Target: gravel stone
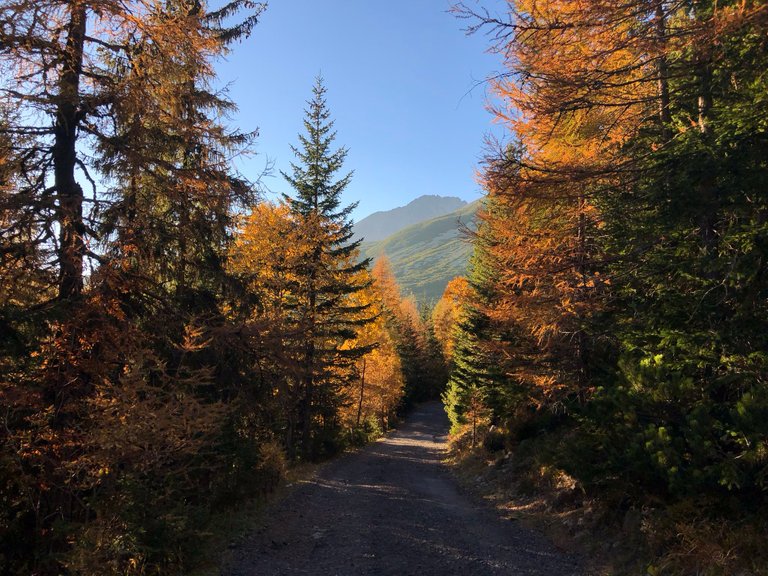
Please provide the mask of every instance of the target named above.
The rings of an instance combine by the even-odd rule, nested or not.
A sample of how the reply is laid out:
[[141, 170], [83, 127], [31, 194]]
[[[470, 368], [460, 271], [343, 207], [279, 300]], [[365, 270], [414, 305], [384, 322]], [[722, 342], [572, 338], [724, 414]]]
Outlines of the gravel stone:
[[347, 455], [321, 468], [315, 477], [297, 484], [285, 497], [265, 513], [263, 523], [231, 555], [222, 568], [222, 576], [366, 575], [387, 576], [481, 576], [504, 575], [577, 576], [585, 574], [578, 559], [561, 553], [541, 535], [499, 517], [496, 511], [462, 492], [449, 470], [442, 462], [447, 446], [448, 423], [440, 403], [434, 402], [419, 406], [399, 430], [358, 452]]

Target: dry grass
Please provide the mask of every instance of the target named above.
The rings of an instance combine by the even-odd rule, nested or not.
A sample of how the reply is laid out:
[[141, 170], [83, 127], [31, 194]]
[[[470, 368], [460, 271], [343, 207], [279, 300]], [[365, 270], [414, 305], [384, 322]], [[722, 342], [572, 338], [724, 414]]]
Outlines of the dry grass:
[[230, 550], [236, 548], [247, 539], [254, 527], [257, 526], [271, 503], [281, 500], [293, 486], [314, 476], [320, 465], [306, 463], [287, 465], [280, 451], [267, 447], [261, 454], [261, 464], [273, 466], [281, 475], [272, 492], [241, 501], [237, 505], [213, 517], [206, 529], [208, 533], [205, 549], [201, 554], [201, 561], [190, 571], [189, 576], [219, 576], [222, 562]]
[[516, 520], [547, 535], [555, 546], [565, 551], [578, 554], [584, 558], [590, 574], [605, 576], [764, 576], [768, 575], [768, 526], [764, 515], [736, 520], [711, 520], [704, 517], [707, 505], [687, 500], [675, 506], [646, 506], [639, 509], [617, 504], [623, 499], [616, 494], [587, 495], [577, 481], [563, 471], [541, 463], [531, 456], [535, 448], [520, 456], [514, 451], [488, 452], [480, 448], [471, 450], [465, 433], [453, 438], [448, 459], [462, 483], [469, 491], [490, 502], [509, 519]]
[[755, 516], [736, 520], [706, 518], [690, 501], [658, 512], [649, 518], [644, 530], [651, 548], [657, 553], [650, 563], [648, 573], [654, 576], [658, 574], [688, 574], [706, 576], [759, 576], [768, 575], [768, 527], [763, 519], [762, 527]]

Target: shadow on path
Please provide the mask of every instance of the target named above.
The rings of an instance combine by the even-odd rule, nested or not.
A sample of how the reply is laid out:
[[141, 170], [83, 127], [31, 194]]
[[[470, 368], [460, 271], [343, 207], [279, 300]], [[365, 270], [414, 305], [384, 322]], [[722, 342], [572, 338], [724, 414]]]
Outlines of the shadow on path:
[[304, 482], [268, 511], [262, 524], [222, 571], [224, 576], [319, 575], [373, 575], [466, 576], [509, 575], [576, 576], [582, 573], [576, 560], [560, 553], [542, 537], [498, 516], [494, 510], [476, 504], [459, 491], [457, 484], [441, 461], [446, 449], [448, 423], [440, 404], [435, 402], [420, 406], [399, 430], [357, 453], [348, 455], [322, 468], [316, 477]]

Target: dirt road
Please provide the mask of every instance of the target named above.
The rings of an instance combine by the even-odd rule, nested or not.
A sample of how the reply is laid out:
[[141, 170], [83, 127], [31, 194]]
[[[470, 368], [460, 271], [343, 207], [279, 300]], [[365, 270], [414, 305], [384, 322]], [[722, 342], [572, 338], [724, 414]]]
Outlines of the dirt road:
[[439, 403], [428, 403], [417, 409], [397, 432], [357, 453], [346, 456], [322, 468], [316, 478], [302, 483], [265, 515], [264, 522], [233, 555], [221, 572], [225, 576], [317, 575], [468, 576], [511, 575], [574, 576], [582, 573], [576, 561], [559, 553], [546, 540], [511, 521], [499, 518], [495, 511], [475, 502], [460, 491], [450, 473], [440, 461], [446, 447], [447, 421]]

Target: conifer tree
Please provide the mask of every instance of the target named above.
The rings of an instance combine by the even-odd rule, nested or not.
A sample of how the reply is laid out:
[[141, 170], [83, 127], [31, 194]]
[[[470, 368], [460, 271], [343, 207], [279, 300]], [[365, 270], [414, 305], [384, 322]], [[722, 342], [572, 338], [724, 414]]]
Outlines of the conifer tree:
[[388, 427], [390, 419], [394, 415], [402, 400], [404, 384], [400, 358], [396, 350], [395, 341], [386, 317], [382, 312], [382, 290], [378, 282], [374, 280], [367, 288], [354, 295], [356, 301], [370, 304], [370, 309], [365, 311], [376, 317], [373, 321], [361, 328], [355, 341], [348, 342], [346, 346], [366, 346], [372, 349], [357, 361], [357, 386], [350, 387], [347, 391], [348, 401], [343, 411], [349, 427], [356, 438], [364, 440], [374, 431], [385, 431]]
[[449, 367], [452, 361], [455, 345], [453, 337], [456, 327], [463, 319], [461, 314], [464, 304], [468, 298], [470, 288], [466, 277], [458, 276], [449, 282], [441, 298], [435, 306], [432, 312], [432, 324], [435, 335], [441, 346], [446, 363]]
[[[17, 505], [10, 529], [2, 528], [0, 548], [20, 550], [9, 561], [8, 573], [127, 573], [129, 565], [156, 566], [167, 561], [187, 531], [169, 526], [196, 506], [191, 495], [216, 477], [225, 483], [227, 469], [218, 441], [224, 420], [219, 399], [234, 392], [230, 382], [218, 382], [211, 333], [225, 324], [217, 314], [225, 281], [221, 261], [235, 204], [253, 201], [252, 190], [232, 171], [226, 158], [251, 138], [223, 126], [221, 118], [234, 104], [210, 90], [214, 59], [227, 52], [228, 43], [249, 33], [264, 4], [235, 0], [213, 11], [197, 0], [142, 0], [126, 3], [77, 0], [70, 2], [24, 1], [0, 5], [0, 52], [2, 108], [16, 111], [0, 124], [0, 139], [13, 138], [16, 175], [0, 196], [2, 253], [9, 249], [30, 267], [26, 275], [36, 297], [14, 294], [14, 314], [0, 313], [17, 339], [15, 354], [24, 361], [0, 387], [0, 403], [9, 407], [2, 417], [1, 459], [17, 465], [0, 473], [1, 492], [11, 494]], [[249, 12], [241, 22], [224, 25], [242, 9]], [[108, 543], [119, 541], [132, 543], [118, 554]], [[167, 535], [168, 540], [151, 542], [153, 533]], [[3, 256], [3, 282], [9, 271]]]
[[422, 324], [424, 328], [423, 364], [424, 382], [421, 395], [424, 400], [434, 400], [440, 398], [446, 387], [448, 379], [448, 365], [440, 342], [437, 337], [431, 311], [425, 307], [422, 312]]
[[501, 305], [492, 317], [519, 337], [508, 350], [518, 367], [511, 366], [539, 405], [572, 410], [581, 420], [579, 446], [600, 447], [607, 456], [590, 467], [584, 457], [569, 468], [594, 483], [615, 481], [658, 497], [679, 498], [696, 486], [700, 494], [752, 497], [750, 490], [764, 490], [765, 414], [766, 320], [765, 227], [766, 42], [766, 3], [752, 1], [630, 2], [510, 1], [509, 20], [480, 17], [480, 24], [494, 27], [507, 70], [495, 84], [502, 102], [497, 116], [514, 131], [520, 154], [501, 151], [485, 172], [490, 196], [498, 199], [509, 217], [493, 217], [495, 252], [506, 278], [500, 285]]
[[501, 390], [510, 383], [505, 376], [498, 334], [487, 312], [493, 307], [496, 271], [492, 265], [492, 259], [487, 249], [478, 236], [475, 243], [467, 286], [462, 291], [460, 307], [451, 337], [453, 349], [447, 387], [442, 397], [454, 432], [467, 422], [466, 415], [479, 401], [492, 410], [492, 417], [496, 422], [509, 416], [509, 406], [503, 404]]
[[313, 88], [313, 98], [309, 101], [304, 122], [305, 133], [299, 135], [299, 146], [292, 147], [297, 162], [292, 164], [292, 174], [282, 173], [294, 192], [284, 196], [298, 227], [300, 236], [305, 239], [304, 254], [295, 273], [296, 280], [292, 290], [292, 314], [303, 335], [296, 358], [299, 368], [299, 427], [302, 456], [318, 455], [323, 449], [321, 442], [334, 438], [339, 428], [338, 410], [343, 397], [340, 391], [354, 379], [355, 363], [368, 349], [364, 347], [343, 347], [344, 343], [355, 339], [357, 329], [371, 320], [364, 313], [368, 306], [354, 302], [350, 297], [368, 284], [358, 273], [368, 267], [369, 259], [358, 260], [359, 241], [351, 241], [353, 233], [350, 215], [356, 204], [342, 207], [342, 194], [351, 181], [351, 172], [336, 179], [347, 155], [347, 148], [332, 149], [336, 134], [325, 97], [326, 91], [322, 78], [318, 77]]
[[669, 22], [694, 29], [698, 38], [668, 57], [668, 66], [676, 72], [670, 80], [665, 132], [638, 133], [624, 151], [640, 167], [639, 176], [605, 198], [606, 242], [616, 256], [609, 272], [616, 278], [615, 305], [609, 318], [618, 341], [617, 377], [612, 386], [604, 388], [593, 416], [595, 437], [605, 441], [614, 457], [597, 466], [606, 477], [620, 470], [648, 491], [678, 497], [695, 492], [716, 494], [723, 489], [752, 501], [751, 489], [764, 485], [764, 453], [768, 428], [764, 417], [768, 396], [765, 378], [768, 316], [764, 298], [756, 297], [766, 291], [766, 181], [766, 77], [762, 70], [768, 60], [768, 51], [765, 41], [767, 8], [764, 3], [698, 2]]

